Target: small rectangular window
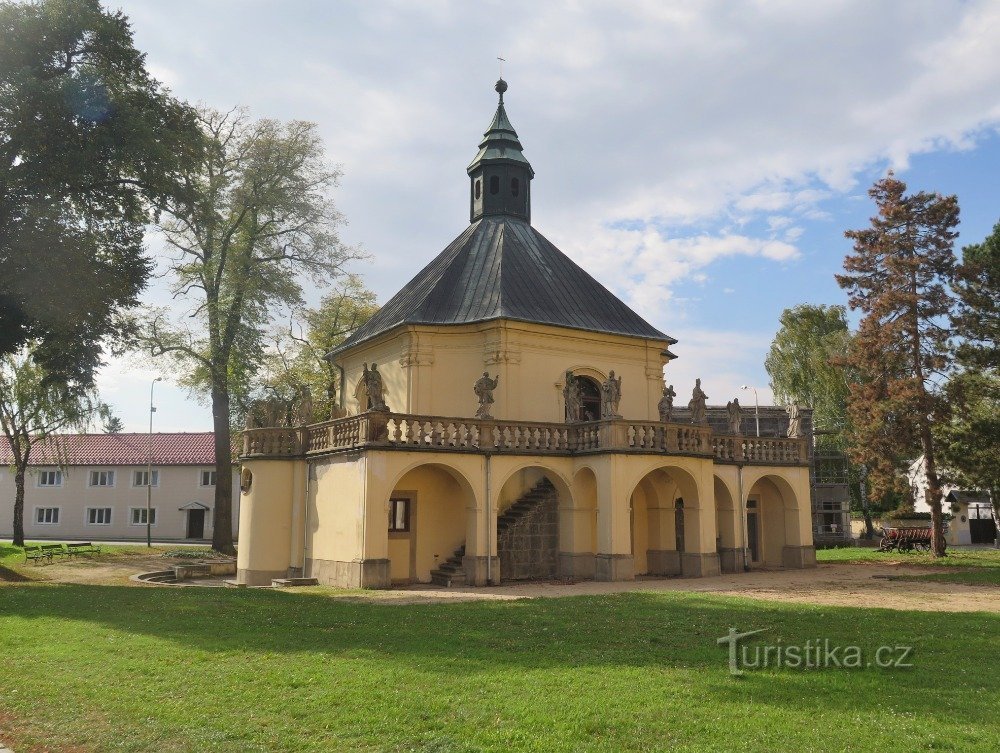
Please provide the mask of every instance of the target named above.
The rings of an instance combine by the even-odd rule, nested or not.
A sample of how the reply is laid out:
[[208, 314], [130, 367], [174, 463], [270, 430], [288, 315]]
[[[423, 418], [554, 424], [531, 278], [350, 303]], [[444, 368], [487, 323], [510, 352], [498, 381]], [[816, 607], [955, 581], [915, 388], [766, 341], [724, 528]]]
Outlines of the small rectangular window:
[[[137, 470], [133, 472], [133, 487], [143, 487], [147, 486], [149, 474], [148, 470]], [[152, 470], [151, 474], [152, 480], [152, 487], [158, 487], [158, 470]]]
[[410, 528], [410, 500], [406, 498], [390, 500], [389, 523], [389, 532], [409, 532]]
[[36, 508], [36, 523], [41, 524], [58, 524], [60, 508], [54, 507], [48, 507], [46, 508]]
[[202, 470], [200, 476], [200, 485], [204, 487], [212, 487], [216, 486], [217, 480], [217, 471], [213, 470]]
[[86, 513], [87, 525], [111, 525], [111, 516], [112, 510], [108, 507], [102, 508], [87, 508]]
[[[147, 508], [131, 508], [131, 517], [130, 519], [131, 525], [140, 525], [145, 526], [147, 522]], [[150, 525], [156, 525], [156, 508], [151, 508], [148, 510], [149, 516]]]
[[37, 479], [37, 487], [58, 487], [62, 485], [62, 472], [59, 470], [45, 470], [39, 472]]
[[113, 470], [91, 470], [89, 477], [89, 485], [93, 487], [114, 487], [115, 473]]

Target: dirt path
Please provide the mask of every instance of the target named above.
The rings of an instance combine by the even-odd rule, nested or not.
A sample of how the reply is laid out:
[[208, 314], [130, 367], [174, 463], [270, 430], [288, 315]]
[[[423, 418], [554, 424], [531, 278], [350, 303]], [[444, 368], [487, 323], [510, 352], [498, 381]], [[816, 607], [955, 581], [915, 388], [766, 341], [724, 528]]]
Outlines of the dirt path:
[[488, 588], [456, 588], [448, 589], [420, 586], [344, 598], [369, 599], [383, 603], [419, 603], [436, 600], [547, 598], [564, 596], [619, 593], [633, 591], [682, 591], [720, 594], [772, 601], [859, 607], [877, 607], [904, 610], [933, 611], [983, 611], [1000, 613], [1000, 588], [927, 581], [886, 580], [895, 577], [921, 575], [942, 569], [882, 564], [830, 564], [807, 570], [764, 571], [695, 579], [670, 578], [664, 579], [642, 578], [632, 582], [529, 583]]
[[[386, 605], [458, 600], [544, 598], [580, 595], [612, 594], [633, 591], [680, 591], [729, 595], [771, 601], [923, 611], [983, 611], [1000, 613], [1000, 589], [988, 586], [977, 586], [931, 581], [907, 581], [894, 578], [944, 572], [941, 568], [916, 567], [906, 565], [857, 563], [853, 564], [822, 564], [813, 570], [761, 571], [695, 579], [669, 578], [663, 579], [643, 578], [630, 582], [527, 583], [485, 588], [461, 587], [447, 589], [423, 585], [364, 593], [352, 592], [341, 595], [335, 589], [322, 589], [333, 598], [369, 601]], [[53, 563], [19, 568], [20, 572], [34, 580], [66, 583], [137, 586], [129, 577], [140, 572], [165, 569], [186, 560], [137, 556], [111, 560], [60, 560]]]

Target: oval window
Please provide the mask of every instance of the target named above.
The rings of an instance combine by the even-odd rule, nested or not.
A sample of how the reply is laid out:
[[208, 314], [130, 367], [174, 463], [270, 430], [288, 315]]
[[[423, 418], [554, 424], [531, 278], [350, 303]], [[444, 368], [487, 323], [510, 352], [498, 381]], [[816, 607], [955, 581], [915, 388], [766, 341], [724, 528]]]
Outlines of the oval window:
[[513, 178], [511, 182], [511, 191], [513, 196], [516, 197], [519, 195], [519, 181], [517, 178]]
[[474, 196], [476, 200], [480, 199], [481, 195], [481, 180], [477, 179], [474, 185]]
[[490, 190], [491, 194], [495, 195], [499, 193], [500, 181], [499, 176], [495, 175], [490, 177]]

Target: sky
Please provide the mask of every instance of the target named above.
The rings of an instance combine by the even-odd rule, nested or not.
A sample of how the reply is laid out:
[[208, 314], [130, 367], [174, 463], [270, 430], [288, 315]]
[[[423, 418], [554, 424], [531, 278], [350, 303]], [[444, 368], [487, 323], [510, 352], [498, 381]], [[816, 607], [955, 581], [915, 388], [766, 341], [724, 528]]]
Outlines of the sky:
[[[762, 405], [773, 399], [763, 363], [783, 309], [800, 303], [845, 304], [834, 278], [850, 248], [843, 231], [865, 226], [874, 209], [866, 190], [890, 168], [915, 190], [957, 194], [963, 212], [958, 245], [980, 241], [1000, 218], [1000, 44], [1000, 2], [932, 0], [907, 2], [764, 0], [753, 2], [669, 2], [662, 0], [547, 2], [227, 0], [132, 0], [106, 5], [126, 11], [151, 72], [182, 99], [222, 109], [244, 106], [256, 117], [317, 122], [331, 163], [343, 172], [333, 199], [347, 220], [342, 239], [367, 251], [372, 259], [354, 267], [384, 303], [468, 225], [468, 165], [496, 107], [497, 56], [504, 56], [505, 106], [536, 174], [531, 190], [534, 227], [654, 325], [679, 340], [665, 376], [685, 398], [698, 376], [712, 403], [753, 402], [740, 385], [756, 386]], [[132, 431], [147, 430], [150, 381], [160, 372], [150, 359], [111, 359], [98, 379], [102, 393]], [[210, 410], [168, 380], [156, 385], [156, 430], [210, 430]], [[162, 288], [152, 287], [149, 301], [163, 301]]]

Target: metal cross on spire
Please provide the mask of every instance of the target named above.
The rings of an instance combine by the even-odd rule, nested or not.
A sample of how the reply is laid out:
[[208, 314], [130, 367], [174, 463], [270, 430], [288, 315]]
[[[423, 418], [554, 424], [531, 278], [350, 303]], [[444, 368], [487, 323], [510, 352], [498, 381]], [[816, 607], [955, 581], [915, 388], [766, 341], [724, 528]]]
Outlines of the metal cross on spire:
[[506, 62], [505, 58], [502, 57], [498, 55], [497, 59], [499, 62], [499, 72], [500, 76], [498, 76], [502, 79], [503, 78], [502, 71], [503, 62]]

